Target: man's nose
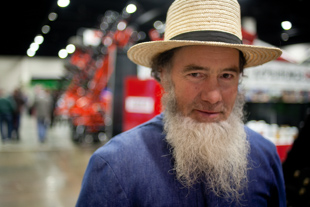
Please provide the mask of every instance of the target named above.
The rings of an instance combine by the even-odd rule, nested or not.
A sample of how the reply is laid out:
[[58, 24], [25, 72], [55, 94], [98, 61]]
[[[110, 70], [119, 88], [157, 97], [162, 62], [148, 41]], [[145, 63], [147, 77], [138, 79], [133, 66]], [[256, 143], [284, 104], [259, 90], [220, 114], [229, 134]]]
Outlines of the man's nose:
[[222, 96], [220, 84], [219, 85], [218, 80], [213, 78], [214, 79], [210, 78], [207, 80], [205, 80], [205, 82], [202, 86], [201, 93], [201, 97], [202, 101], [205, 101], [210, 103], [211, 104], [215, 104], [222, 101]]

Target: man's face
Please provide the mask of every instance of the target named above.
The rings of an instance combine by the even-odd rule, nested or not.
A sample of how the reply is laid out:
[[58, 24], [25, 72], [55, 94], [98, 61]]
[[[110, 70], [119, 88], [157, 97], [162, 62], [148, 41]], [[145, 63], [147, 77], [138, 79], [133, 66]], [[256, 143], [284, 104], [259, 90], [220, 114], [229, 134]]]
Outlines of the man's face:
[[[240, 69], [239, 68], [239, 53], [236, 49], [220, 47], [202, 46], [188, 46], [179, 49], [175, 53], [172, 61], [171, 76], [177, 103], [177, 111], [183, 115], [191, 118], [199, 122], [219, 122], [227, 119], [233, 108], [237, 95]], [[165, 69], [161, 76], [168, 75]]]

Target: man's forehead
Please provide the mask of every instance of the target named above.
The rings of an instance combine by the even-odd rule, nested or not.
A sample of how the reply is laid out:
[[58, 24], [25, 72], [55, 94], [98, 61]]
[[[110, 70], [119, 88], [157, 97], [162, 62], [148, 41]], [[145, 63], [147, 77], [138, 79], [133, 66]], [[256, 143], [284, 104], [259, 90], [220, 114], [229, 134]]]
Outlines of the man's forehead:
[[[178, 48], [174, 53], [173, 60], [173, 65], [181, 61], [187, 65], [183, 65], [190, 69], [199, 69], [209, 70], [209, 64], [212, 64], [216, 60], [225, 65], [224, 68], [231, 68], [239, 70], [239, 63], [240, 51], [236, 49], [232, 48], [214, 46], [202, 45], [194, 45], [192, 46], [186, 46]], [[206, 63], [210, 63], [206, 65]]]

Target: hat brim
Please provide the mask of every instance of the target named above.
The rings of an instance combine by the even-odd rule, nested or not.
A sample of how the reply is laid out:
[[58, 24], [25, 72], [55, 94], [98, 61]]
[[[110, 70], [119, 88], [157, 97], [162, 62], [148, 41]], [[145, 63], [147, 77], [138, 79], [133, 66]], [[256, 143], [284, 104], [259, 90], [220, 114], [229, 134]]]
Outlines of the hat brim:
[[277, 59], [283, 52], [278, 48], [258, 46], [242, 44], [232, 44], [217, 42], [209, 42], [199, 41], [169, 40], [167, 41], [154, 41], [141, 43], [133, 46], [129, 49], [127, 54], [129, 59], [135, 63], [147, 67], [151, 67], [151, 62], [154, 57], [159, 54], [174, 48], [185, 46], [205, 45], [206, 46], [215, 46], [233, 48], [240, 50], [244, 55], [246, 61], [245, 68], [250, 67], [261, 65], [270, 61]]

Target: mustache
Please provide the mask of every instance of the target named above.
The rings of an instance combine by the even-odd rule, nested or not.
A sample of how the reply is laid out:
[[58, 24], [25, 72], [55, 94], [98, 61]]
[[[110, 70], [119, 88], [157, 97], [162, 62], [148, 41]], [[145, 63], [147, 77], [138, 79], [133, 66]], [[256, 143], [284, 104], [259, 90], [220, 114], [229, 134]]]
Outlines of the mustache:
[[227, 110], [223, 103], [221, 102], [215, 103], [217, 104], [213, 104], [206, 102], [200, 102], [194, 101], [192, 104], [192, 108], [196, 110], [211, 112], [226, 112]]

